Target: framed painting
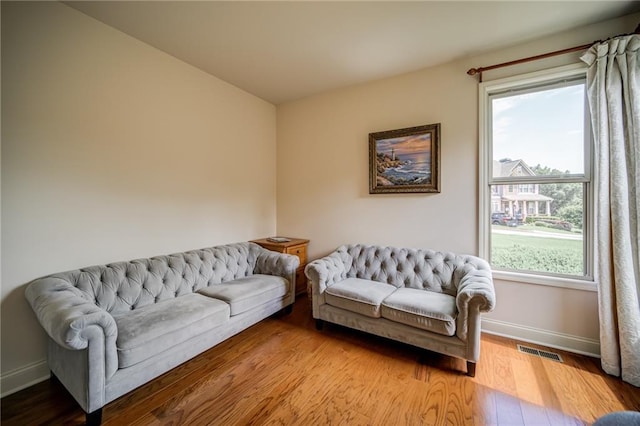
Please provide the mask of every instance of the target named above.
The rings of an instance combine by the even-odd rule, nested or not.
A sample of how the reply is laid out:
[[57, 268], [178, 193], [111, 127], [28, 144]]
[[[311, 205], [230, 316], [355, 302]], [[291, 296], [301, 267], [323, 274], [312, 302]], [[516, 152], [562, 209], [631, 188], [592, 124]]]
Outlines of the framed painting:
[[440, 123], [421, 126], [380, 132], [369, 133], [369, 144], [370, 174], [369, 178], [370, 194], [387, 193], [440, 193]]

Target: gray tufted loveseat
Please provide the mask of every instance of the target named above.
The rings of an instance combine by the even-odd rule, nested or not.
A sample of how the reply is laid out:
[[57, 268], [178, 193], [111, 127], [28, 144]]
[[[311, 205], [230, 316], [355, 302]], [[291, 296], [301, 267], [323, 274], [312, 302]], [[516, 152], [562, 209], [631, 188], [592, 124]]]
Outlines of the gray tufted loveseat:
[[345, 245], [327, 256], [309, 263], [305, 269], [311, 291], [313, 315], [318, 328], [322, 329], [322, 322], [327, 321], [399, 341], [447, 355], [467, 360], [467, 374], [473, 377], [480, 350], [481, 313], [494, 309], [495, 295], [491, 271], [487, 262], [477, 257], [429, 250], [357, 245]]
[[26, 296], [49, 338], [48, 363], [51, 371], [74, 397], [87, 414], [87, 423], [100, 423], [104, 405], [280, 310], [289, 310], [295, 298], [295, 275], [299, 262], [298, 257], [269, 251], [249, 242], [219, 246], [170, 255], [90, 267], [40, 278], [27, 285]]

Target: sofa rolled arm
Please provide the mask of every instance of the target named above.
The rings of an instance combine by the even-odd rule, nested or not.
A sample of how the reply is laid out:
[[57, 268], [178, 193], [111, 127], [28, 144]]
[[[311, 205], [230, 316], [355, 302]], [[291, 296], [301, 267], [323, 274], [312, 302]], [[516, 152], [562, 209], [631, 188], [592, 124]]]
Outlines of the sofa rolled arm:
[[466, 340], [470, 321], [479, 321], [479, 312], [489, 312], [494, 310], [496, 299], [491, 269], [478, 269], [469, 272], [462, 277], [458, 286], [458, 291], [456, 297], [456, 303], [458, 314], [456, 333], [460, 339]]
[[313, 261], [308, 264], [305, 269], [305, 274], [312, 284], [314, 293], [318, 294], [322, 294], [327, 287], [346, 278], [346, 266], [344, 260], [337, 251], [327, 256]]
[[254, 273], [258, 274], [262, 274], [280, 276], [288, 280], [294, 275], [300, 263], [300, 260], [297, 256], [288, 254], [280, 253], [261, 248], [261, 249], [257, 257]]
[[34, 281], [26, 287], [25, 295], [36, 315], [41, 325], [50, 337], [59, 345], [67, 349], [80, 350], [88, 348], [90, 337], [95, 335], [92, 325], [102, 329], [106, 347], [111, 341], [115, 353], [115, 343], [117, 336], [117, 327], [114, 319], [109, 313], [83, 297], [81, 291], [63, 279], [52, 277], [46, 277]]

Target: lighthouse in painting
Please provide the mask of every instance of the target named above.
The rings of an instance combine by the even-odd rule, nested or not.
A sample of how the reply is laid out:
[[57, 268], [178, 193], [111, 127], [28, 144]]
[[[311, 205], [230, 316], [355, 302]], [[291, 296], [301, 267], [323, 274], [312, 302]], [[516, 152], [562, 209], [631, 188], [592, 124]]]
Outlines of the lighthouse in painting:
[[393, 147], [391, 150], [391, 157], [392, 161], [395, 161], [395, 151]]

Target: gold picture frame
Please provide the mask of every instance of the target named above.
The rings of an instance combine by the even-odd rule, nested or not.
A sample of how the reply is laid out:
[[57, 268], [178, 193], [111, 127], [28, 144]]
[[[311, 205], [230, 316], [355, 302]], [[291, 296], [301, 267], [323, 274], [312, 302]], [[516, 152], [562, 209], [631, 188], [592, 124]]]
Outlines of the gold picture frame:
[[436, 123], [408, 128], [370, 133], [369, 138], [369, 146], [370, 174], [369, 178], [370, 194], [391, 193], [440, 193], [440, 123]]

